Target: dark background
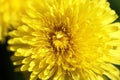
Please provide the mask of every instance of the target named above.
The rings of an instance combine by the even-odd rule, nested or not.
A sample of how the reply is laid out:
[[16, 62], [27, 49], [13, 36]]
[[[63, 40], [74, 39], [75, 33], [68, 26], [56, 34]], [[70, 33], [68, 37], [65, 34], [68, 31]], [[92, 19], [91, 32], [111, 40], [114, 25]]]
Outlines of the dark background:
[[[12, 60], [11, 62], [10, 57], [13, 53], [12, 52], [8, 52], [6, 49], [7, 45], [7, 41], [6, 39], [6, 43], [2, 44], [0, 44], [0, 80], [26, 80], [28, 79], [24, 79], [24, 77], [22, 73], [20, 72], [14, 72], [14, 66], [12, 64]], [[111, 8], [115, 10], [118, 15], [120, 16], [120, 0], [107, 0], [110, 2], [111, 6]], [[120, 18], [119, 18], [115, 21], [120, 21]]]

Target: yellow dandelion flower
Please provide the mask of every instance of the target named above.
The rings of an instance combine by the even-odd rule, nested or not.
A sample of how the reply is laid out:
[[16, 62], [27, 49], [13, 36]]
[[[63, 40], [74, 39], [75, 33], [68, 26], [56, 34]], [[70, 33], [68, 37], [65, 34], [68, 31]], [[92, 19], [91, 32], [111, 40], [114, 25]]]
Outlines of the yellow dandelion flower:
[[105, 0], [41, 0], [43, 1], [35, 0], [31, 0], [27, 5], [26, 12], [21, 19], [23, 25], [18, 27], [13, 31], [8, 34], [12, 37], [8, 42], [10, 46], [10, 50], [15, 51], [15, 53], [13, 57], [14, 65], [21, 65], [20, 71], [27, 71], [31, 73], [30, 78], [30, 80], [36, 80], [40, 79], [45, 80], [106, 80], [106, 76], [112, 80], [120, 80], [120, 74], [119, 70], [112, 64], [120, 65], [120, 23], [113, 23], [116, 19], [118, 17], [114, 10], [111, 10], [109, 6], [110, 4]]
[[19, 16], [18, 18], [18, 15], [19, 13], [24, 11], [24, 8], [23, 8], [25, 5], [25, 1], [23, 0], [0, 0], [0, 41], [4, 41], [4, 37], [7, 36], [8, 30], [10, 28], [11, 24], [15, 26], [14, 27], [18, 25], [19, 24], [21, 23], [18, 21]]

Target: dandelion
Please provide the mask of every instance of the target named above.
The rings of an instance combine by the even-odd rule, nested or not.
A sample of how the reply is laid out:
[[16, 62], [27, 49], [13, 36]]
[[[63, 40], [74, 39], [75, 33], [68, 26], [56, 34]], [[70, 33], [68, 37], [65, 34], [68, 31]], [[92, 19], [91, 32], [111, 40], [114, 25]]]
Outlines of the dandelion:
[[[13, 28], [13, 24], [15, 28], [16, 25], [17, 27], [19, 23], [20, 24], [19, 20], [18, 22], [19, 17], [18, 13], [19, 14], [20, 11], [21, 13], [24, 12], [24, 8], [22, 7], [24, 7], [25, 3], [25, 1], [21, 0], [0, 0], [0, 41], [4, 41], [4, 39], [7, 35], [9, 28], [10, 30], [12, 26]], [[24, 5], [23, 4], [24, 2]]]
[[8, 34], [12, 37], [11, 38], [8, 42], [10, 46], [10, 50], [15, 52], [15, 53], [12, 57], [14, 63], [12, 64], [21, 66], [20, 69], [22, 71], [26, 71], [31, 73], [30, 78], [30, 80], [40, 80], [38, 79], [47, 80], [108, 80], [105, 78], [108, 78], [112, 80], [120, 80], [120, 76], [119, 70], [112, 64], [120, 65], [120, 46], [119, 48], [120, 42], [120, 23], [118, 22], [114, 23], [114, 22], [117, 18], [118, 17], [114, 10], [111, 10], [109, 6], [110, 4], [105, 0], [41, 0], [43, 1], [35, 0], [31, 0], [27, 5], [25, 14], [23, 14], [20, 20], [22, 21], [22, 25], [16, 28], [17, 29], [12, 31]]

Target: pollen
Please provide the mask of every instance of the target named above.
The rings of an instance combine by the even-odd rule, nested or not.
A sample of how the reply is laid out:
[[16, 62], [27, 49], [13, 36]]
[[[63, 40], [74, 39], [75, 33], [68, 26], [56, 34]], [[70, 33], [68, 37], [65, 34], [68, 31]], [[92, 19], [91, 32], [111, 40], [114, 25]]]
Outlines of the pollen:
[[58, 51], [67, 49], [67, 47], [69, 44], [69, 38], [66, 34], [61, 31], [57, 31], [59, 32], [55, 32], [53, 36], [52, 34], [52, 45], [54, 48], [55, 49]]

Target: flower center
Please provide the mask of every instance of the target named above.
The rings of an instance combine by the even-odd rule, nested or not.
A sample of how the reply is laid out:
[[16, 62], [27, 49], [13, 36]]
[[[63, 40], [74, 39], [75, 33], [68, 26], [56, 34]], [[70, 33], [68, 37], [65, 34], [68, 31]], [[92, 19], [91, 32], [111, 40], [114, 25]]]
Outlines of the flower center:
[[67, 49], [68, 44], [69, 40], [68, 42], [68, 37], [65, 33], [61, 31], [58, 31], [53, 34], [55, 35], [52, 35], [52, 44], [55, 49], [55, 50], [59, 51]]

